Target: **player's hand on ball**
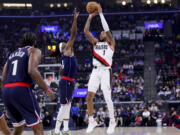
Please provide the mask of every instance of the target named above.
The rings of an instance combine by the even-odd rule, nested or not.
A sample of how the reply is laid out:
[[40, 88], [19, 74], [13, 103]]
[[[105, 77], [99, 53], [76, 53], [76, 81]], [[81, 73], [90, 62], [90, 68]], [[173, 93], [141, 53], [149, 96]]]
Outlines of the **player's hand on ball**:
[[102, 8], [100, 4], [98, 4], [98, 12], [101, 13], [102, 13]]
[[93, 17], [97, 15], [98, 12], [96, 10], [95, 12], [89, 15], [89, 17], [93, 18]]
[[49, 95], [49, 100], [51, 101], [55, 99], [55, 96], [53, 91], [51, 90], [47, 92], [48, 97]]
[[74, 10], [74, 18], [77, 19], [79, 15], [79, 11], [78, 13], [76, 7]]

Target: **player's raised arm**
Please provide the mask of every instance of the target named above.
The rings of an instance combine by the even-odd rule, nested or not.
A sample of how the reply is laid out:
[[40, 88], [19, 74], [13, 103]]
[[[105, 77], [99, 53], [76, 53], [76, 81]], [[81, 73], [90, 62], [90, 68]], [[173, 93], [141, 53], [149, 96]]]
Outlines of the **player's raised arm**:
[[46, 90], [47, 93], [50, 98], [50, 100], [53, 100], [54, 96], [51, 91], [49, 87], [47, 85], [41, 76], [40, 72], [37, 70], [39, 69], [37, 69], [41, 59], [41, 52], [40, 50], [36, 48], [32, 48], [30, 55], [28, 67], [28, 72], [33, 80], [42, 88], [45, 90]]
[[78, 13], [75, 7], [74, 12], [74, 18], [71, 30], [70, 39], [68, 40], [66, 50], [71, 49], [73, 45], [76, 38], [77, 30], [77, 19], [79, 15], [79, 11]]
[[105, 18], [102, 11], [101, 5], [99, 3], [98, 8], [98, 10], [100, 17], [103, 28], [107, 35], [108, 40], [114, 49], [115, 45], [115, 41], [113, 37], [111, 32], [110, 31], [109, 27]]
[[4, 66], [2, 74], [1, 87], [2, 88], [3, 88], [5, 79], [6, 78], [7, 70], [7, 61], [6, 64]]
[[96, 45], [96, 44], [98, 41], [91, 33], [89, 30], [91, 21], [92, 21], [92, 19], [97, 13], [98, 12], [93, 12], [95, 13], [90, 14], [85, 25], [84, 32], [89, 41], [94, 45]]

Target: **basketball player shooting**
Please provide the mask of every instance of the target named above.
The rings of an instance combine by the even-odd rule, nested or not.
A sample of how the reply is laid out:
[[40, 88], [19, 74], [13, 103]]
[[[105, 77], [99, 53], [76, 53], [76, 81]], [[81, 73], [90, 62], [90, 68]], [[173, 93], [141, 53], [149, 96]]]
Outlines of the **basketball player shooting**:
[[41, 52], [37, 47], [36, 42], [37, 44], [36, 36], [33, 32], [28, 32], [24, 34], [23, 39], [23, 43], [22, 48], [19, 48], [10, 54], [6, 63], [3, 70], [2, 77], [2, 84], [4, 88], [3, 87], [2, 93], [3, 97], [3, 101], [10, 117], [14, 128], [13, 135], [21, 135], [23, 131], [25, 123], [29, 127], [33, 128], [34, 135], [43, 135], [43, 128], [42, 121], [40, 118], [40, 109], [37, 101], [32, 91], [32, 88], [34, 84], [34, 80], [41, 88], [43, 88], [45, 91], [49, 96], [52, 101], [54, 97], [54, 96], [53, 92], [51, 90], [47, 85], [41, 76], [41, 75], [37, 68], [41, 59]]
[[[55, 134], [64, 134], [71, 135], [71, 132], [70, 132], [68, 127], [69, 123], [70, 111], [72, 99], [72, 95], [74, 90], [74, 79], [77, 72], [77, 70], [78, 66], [77, 61], [74, 55], [73, 46], [74, 42], [76, 38], [77, 28], [77, 19], [79, 14], [75, 8], [74, 13], [74, 18], [72, 26], [70, 38], [67, 43], [60, 43], [59, 46], [60, 53], [62, 54], [62, 68], [60, 68], [61, 79], [59, 83], [59, 94], [61, 107], [60, 107], [57, 118], [55, 130]], [[61, 133], [60, 128], [62, 123], [64, 124], [64, 128], [62, 132]]]
[[98, 40], [94, 37], [93, 36], [89, 30], [90, 24], [92, 20], [92, 19], [97, 13], [97, 11], [89, 15], [84, 30], [84, 32], [90, 42], [92, 43], [93, 47], [93, 65], [94, 67], [88, 84], [88, 88], [87, 105], [89, 117], [89, 122], [88, 127], [86, 131], [87, 133], [91, 133], [96, 126], [97, 126], [97, 122], [94, 120], [93, 115], [94, 110], [93, 103], [93, 99], [100, 85], [103, 92], [104, 97], [110, 114], [110, 121], [109, 126], [106, 133], [110, 134], [114, 133], [115, 128], [116, 124], [114, 116], [114, 110], [113, 103], [111, 97], [111, 84], [112, 82], [111, 77], [112, 72], [111, 68], [112, 62], [112, 58], [114, 53], [115, 47], [115, 41], [109, 29], [109, 27], [102, 12], [102, 8], [98, 3], [98, 11], [101, 21], [104, 31], [101, 32], [100, 36], [100, 40]]

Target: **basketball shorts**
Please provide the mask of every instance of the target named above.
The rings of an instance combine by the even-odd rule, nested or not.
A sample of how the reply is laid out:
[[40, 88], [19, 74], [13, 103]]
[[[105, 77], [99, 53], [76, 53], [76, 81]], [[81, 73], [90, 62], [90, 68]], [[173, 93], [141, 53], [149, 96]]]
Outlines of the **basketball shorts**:
[[96, 67], [98, 68], [93, 68], [88, 84], [88, 92], [91, 92], [96, 93], [100, 86], [101, 86], [101, 90], [102, 90], [104, 94], [109, 93], [107, 94], [111, 93], [112, 87], [112, 70], [105, 67], [103, 68], [104, 67], [100, 68], [102, 67]]
[[59, 83], [59, 92], [60, 104], [68, 104], [66, 103], [72, 102], [72, 100], [74, 89], [74, 81], [70, 81], [63, 79], [61, 79]]
[[31, 89], [26, 87], [21, 87], [17, 86], [19, 87], [12, 87], [4, 88], [2, 93], [3, 97], [3, 101], [10, 117], [12, 121], [12, 123], [14, 127], [18, 127], [25, 124], [25, 122], [27, 126], [30, 127], [34, 126], [42, 122], [40, 118], [40, 111], [39, 106]]

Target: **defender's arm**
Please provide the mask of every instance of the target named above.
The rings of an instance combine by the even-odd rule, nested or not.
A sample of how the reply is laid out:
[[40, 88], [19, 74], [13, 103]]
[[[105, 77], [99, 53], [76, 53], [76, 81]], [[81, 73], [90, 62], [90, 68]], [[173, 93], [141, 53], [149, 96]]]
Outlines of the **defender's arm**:
[[4, 82], [6, 78], [7, 72], [7, 61], [6, 64], [4, 66], [2, 74], [1, 87], [2, 89], [4, 86]]
[[76, 11], [76, 8], [74, 11], [74, 18], [71, 31], [70, 38], [67, 43], [67, 45], [66, 50], [71, 49], [73, 45], [76, 38], [77, 28], [77, 19], [79, 14], [80, 13]]

